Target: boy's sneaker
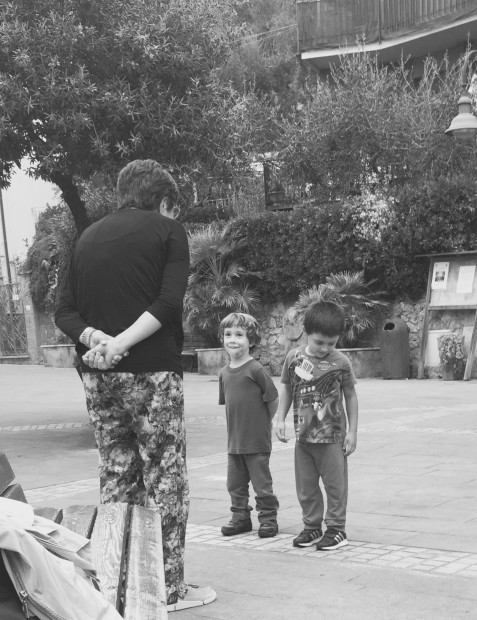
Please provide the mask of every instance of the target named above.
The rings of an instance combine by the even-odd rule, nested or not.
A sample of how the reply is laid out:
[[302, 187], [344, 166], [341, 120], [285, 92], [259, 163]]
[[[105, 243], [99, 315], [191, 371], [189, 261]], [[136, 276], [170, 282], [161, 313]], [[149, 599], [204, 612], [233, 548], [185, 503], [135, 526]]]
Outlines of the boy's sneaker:
[[230, 536], [237, 535], [243, 533], [252, 531], [252, 522], [249, 518], [248, 520], [236, 521], [230, 521], [227, 525], [222, 527], [221, 530], [222, 535], [226, 536]]
[[261, 538], [267, 538], [276, 536], [278, 532], [278, 524], [275, 522], [266, 522], [261, 524], [259, 528], [258, 535]]
[[293, 541], [293, 547], [307, 547], [312, 545], [318, 541], [322, 536], [322, 530], [320, 529], [310, 530], [312, 529], [304, 529]]
[[316, 545], [316, 550], [330, 550], [337, 549], [344, 546], [348, 545], [348, 542], [345, 531], [327, 530], [322, 538]]
[[179, 598], [177, 602], [167, 605], [167, 612], [169, 613], [196, 607], [208, 604], [216, 600], [217, 596], [216, 592], [211, 587], [200, 587], [196, 585], [188, 584], [188, 591], [183, 599]]

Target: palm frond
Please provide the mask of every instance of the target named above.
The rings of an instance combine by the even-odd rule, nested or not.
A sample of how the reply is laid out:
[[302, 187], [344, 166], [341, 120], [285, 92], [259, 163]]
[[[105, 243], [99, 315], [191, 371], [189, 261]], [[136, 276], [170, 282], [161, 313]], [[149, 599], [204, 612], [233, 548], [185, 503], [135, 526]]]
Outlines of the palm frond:
[[260, 296], [248, 285], [247, 278], [252, 275], [257, 276], [261, 274], [250, 274], [239, 262], [239, 251], [246, 247], [247, 243], [245, 239], [228, 238], [225, 230], [213, 225], [194, 233], [189, 239], [191, 258], [191, 273], [184, 303], [185, 316], [190, 329], [203, 335], [210, 345], [218, 346], [218, 330], [220, 322], [227, 314], [233, 311], [251, 312], [257, 305]]
[[345, 271], [327, 276], [325, 283], [312, 287], [300, 295], [294, 307], [297, 311], [297, 316], [302, 319], [308, 307], [318, 301], [332, 301], [342, 308], [346, 316], [345, 331], [341, 340], [347, 344], [354, 344], [363, 333], [377, 326], [381, 315], [388, 310], [389, 304], [385, 301], [383, 291], [373, 291], [376, 280], [365, 281], [364, 271], [350, 272]]

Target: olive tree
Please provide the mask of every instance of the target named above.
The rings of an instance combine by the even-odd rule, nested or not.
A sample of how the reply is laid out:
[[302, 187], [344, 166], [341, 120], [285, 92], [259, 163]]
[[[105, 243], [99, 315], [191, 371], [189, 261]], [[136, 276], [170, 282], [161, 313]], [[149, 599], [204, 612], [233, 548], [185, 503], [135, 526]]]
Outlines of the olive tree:
[[233, 0], [52, 0], [17, 0], [0, 5], [0, 183], [7, 185], [14, 166], [28, 157], [32, 175], [57, 184], [72, 214], [78, 231], [82, 231], [90, 222], [78, 182], [91, 178], [95, 173], [112, 174], [131, 159], [151, 157], [159, 161], [186, 182], [214, 175], [226, 178], [232, 174], [252, 132], [246, 122], [245, 136], [237, 136], [237, 128], [229, 125], [241, 117], [247, 93], [238, 96], [231, 86], [220, 82], [216, 75], [216, 67], [227, 59], [240, 33]]
[[285, 176], [326, 200], [360, 193], [365, 188], [391, 189], [408, 184], [420, 185], [424, 179], [436, 179], [473, 169], [476, 154], [474, 145], [465, 145], [447, 137], [444, 132], [457, 112], [456, 102], [459, 94], [459, 66], [451, 67], [446, 62], [440, 63], [430, 58], [425, 61], [423, 75], [417, 79], [404, 61], [396, 66], [381, 66], [366, 52], [342, 57], [340, 64], [332, 68], [330, 79], [308, 84], [294, 114], [285, 119], [279, 151]]

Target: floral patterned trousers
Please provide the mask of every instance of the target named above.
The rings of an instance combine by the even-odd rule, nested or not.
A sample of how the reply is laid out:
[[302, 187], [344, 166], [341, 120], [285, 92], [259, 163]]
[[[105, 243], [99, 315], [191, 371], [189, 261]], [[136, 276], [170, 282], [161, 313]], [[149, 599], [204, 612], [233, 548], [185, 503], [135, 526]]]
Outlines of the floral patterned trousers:
[[100, 459], [99, 465], [101, 502], [123, 502], [145, 506], [157, 510], [161, 515], [165, 578], [168, 603], [173, 603], [186, 594], [187, 587], [184, 581], [184, 561], [185, 533], [189, 508], [189, 491], [186, 466], [183, 387], [181, 378], [173, 372], [130, 373], [110, 372], [106, 373], [83, 373], [83, 381], [89, 415], [93, 426]]

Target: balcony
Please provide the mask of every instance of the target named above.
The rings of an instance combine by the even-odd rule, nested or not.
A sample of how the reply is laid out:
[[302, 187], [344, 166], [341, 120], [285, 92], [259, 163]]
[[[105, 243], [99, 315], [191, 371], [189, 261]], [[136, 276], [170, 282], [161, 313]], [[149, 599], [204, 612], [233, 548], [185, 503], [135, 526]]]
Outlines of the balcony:
[[379, 54], [384, 63], [399, 59], [401, 55], [417, 57], [459, 46], [461, 53], [469, 39], [477, 38], [477, 0], [307, 0], [297, 2], [298, 47], [303, 60], [310, 60], [319, 69], [325, 69], [339, 54], [357, 50], [364, 45], [368, 49]]

